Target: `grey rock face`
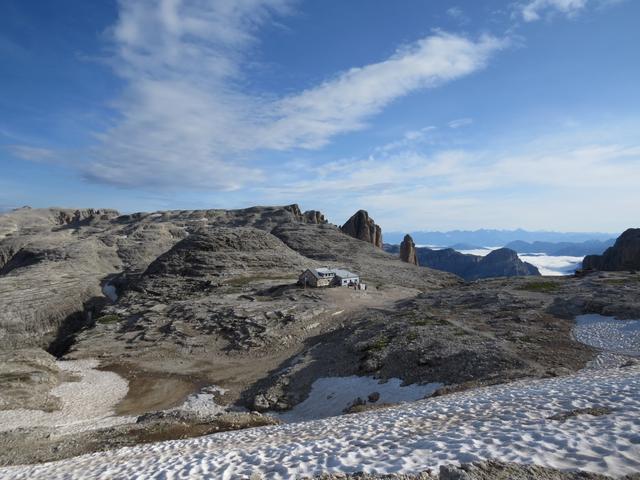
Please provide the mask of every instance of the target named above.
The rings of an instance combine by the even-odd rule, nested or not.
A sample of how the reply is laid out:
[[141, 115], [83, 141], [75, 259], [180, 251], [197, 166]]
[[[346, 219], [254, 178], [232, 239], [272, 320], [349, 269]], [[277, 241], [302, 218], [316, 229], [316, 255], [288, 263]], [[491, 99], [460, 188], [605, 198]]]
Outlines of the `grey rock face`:
[[310, 210], [303, 213], [300, 208], [297, 204], [293, 204], [282, 208], [292, 213], [294, 219], [301, 223], [319, 224], [323, 224], [327, 223], [325, 216], [320, 211], [314, 210]]
[[304, 215], [305, 223], [316, 224], [324, 224], [328, 223], [325, 217], [321, 212], [314, 210], [311, 210], [304, 212], [303, 217]]
[[359, 209], [340, 229], [345, 233], [355, 238], [372, 244], [381, 249], [383, 245], [382, 238], [382, 234], [380, 226], [376, 225], [373, 219], [369, 217], [368, 212]]
[[[283, 223], [301, 224], [323, 222], [323, 216], [318, 212], [302, 214], [297, 204], [286, 207], [257, 207], [241, 210], [172, 211], [152, 213], [140, 213], [119, 216], [115, 210], [90, 209], [19, 209], [0, 215], [0, 346], [10, 348], [21, 346], [47, 346], [65, 329], [71, 331], [90, 321], [86, 314], [97, 301], [97, 307], [106, 301], [101, 288], [107, 278], [121, 273], [136, 274], [144, 271], [154, 260], [190, 234], [212, 225], [227, 227], [253, 227], [265, 236], [269, 230]], [[217, 260], [223, 264], [230, 259], [221, 255]], [[271, 236], [272, 243], [283, 244]]]
[[511, 276], [539, 276], [540, 273], [536, 267], [526, 262], [521, 261], [515, 251], [506, 248], [502, 248], [493, 251], [484, 257], [478, 262], [477, 271], [468, 276], [472, 279]]
[[504, 248], [495, 250], [484, 257], [475, 255], [463, 254], [452, 249], [433, 250], [428, 248], [418, 248], [416, 254], [421, 265], [453, 273], [469, 281], [485, 278], [517, 276], [537, 276], [541, 275], [536, 267], [526, 262], [521, 261], [515, 251]]
[[399, 252], [401, 261], [415, 265], [418, 265], [418, 261], [416, 251], [416, 247], [414, 242], [411, 236], [407, 234], [404, 238], [400, 245]]
[[274, 236], [262, 230], [250, 227], [225, 228], [214, 228], [199, 230], [179, 242], [167, 252], [152, 262], [144, 273], [145, 276], [167, 277], [172, 276], [210, 278], [223, 278], [235, 275], [258, 275], [285, 271], [294, 272], [303, 269], [308, 262], [296, 252], [290, 249]]
[[417, 255], [420, 265], [453, 273], [467, 279], [467, 274], [475, 269], [480, 261], [482, 257], [473, 255], [463, 254], [450, 248], [439, 250], [433, 250], [428, 247], [417, 248]]
[[626, 230], [618, 239], [613, 246], [609, 248], [601, 255], [588, 255], [583, 261], [583, 269], [610, 271], [635, 270], [640, 269], [640, 228]]

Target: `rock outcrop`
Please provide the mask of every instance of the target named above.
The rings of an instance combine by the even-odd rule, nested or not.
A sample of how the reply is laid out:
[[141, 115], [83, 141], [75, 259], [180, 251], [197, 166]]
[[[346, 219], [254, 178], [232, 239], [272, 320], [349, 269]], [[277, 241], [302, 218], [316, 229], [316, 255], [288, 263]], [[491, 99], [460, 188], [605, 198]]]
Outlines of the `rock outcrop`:
[[418, 266], [418, 262], [415, 243], [410, 235], [406, 234], [404, 238], [400, 245], [399, 254], [400, 252], [400, 259], [405, 262]]
[[304, 211], [303, 213], [298, 204], [293, 204], [288, 206], [284, 207], [284, 210], [291, 212], [296, 220], [302, 223], [317, 224], [323, 224], [328, 223], [324, 215], [322, 212], [315, 210]]
[[309, 264], [309, 260], [299, 255], [274, 236], [259, 229], [248, 227], [214, 227], [196, 232], [182, 240], [169, 250], [151, 263], [143, 275], [143, 279], [148, 276], [163, 277], [174, 283], [178, 281], [174, 277], [189, 277], [209, 280], [217, 278], [226, 279], [236, 276], [245, 277], [263, 275], [267, 272], [278, 273], [297, 272]]
[[381, 227], [375, 224], [374, 220], [369, 216], [367, 211], [363, 210], [358, 210], [341, 228], [342, 232], [355, 238], [372, 244], [379, 248], [383, 247]]
[[609, 248], [601, 255], [588, 255], [583, 261], [583, 268], [589, 270], [617, 271], [630, 270], [640, 270], [640, 228], [626, 230], [620, 235], [613, 246]]
[[316, 224], [326, 224], [327, 221], [324, 215], [320, 211], [314, 210], [311, 210], [304, 212], [303, 217], [304, 215], [305, 223]]
[[463, 254], [453, 249], [449, 248], [438, 250], [431, 249], [426, 247], [416, 249], [418, 260], [421, 266], [429, 267], [438, 270], [446, 271], [457, 275], [467, 280], [470, 273], [475, 271], [482, 257], [468, 254]]
[[[453, 273], [468, 281], [484, 278], [518, 276], [537, 276], [541, 275], [536, 267], [520, 259], [515, 251], [505, 248], [495, 250], [485, 257], [462, 253], [450, 248], [436, 250], [424, 247], [414, 248], [418, 264], [422, 266]], [[401, 258], [405, 261], [403, 255], [407, 255], [407, 251], [403, 253], [403, 247], [407, 242], [407, 236], [413, 242], [407, 235], [400, 248], [394, 245], [386, 245], [385, 250], [390, 253], [400, 253]]]
[[493, 251], [484, 257], [478, 262], [476, 271], [467, 275], [471, 279], [517, 276], [540, 276], [540, 272], [534, 265], [524, 262], [520, 259], [515, 251], [506, 248], [502, 248]]

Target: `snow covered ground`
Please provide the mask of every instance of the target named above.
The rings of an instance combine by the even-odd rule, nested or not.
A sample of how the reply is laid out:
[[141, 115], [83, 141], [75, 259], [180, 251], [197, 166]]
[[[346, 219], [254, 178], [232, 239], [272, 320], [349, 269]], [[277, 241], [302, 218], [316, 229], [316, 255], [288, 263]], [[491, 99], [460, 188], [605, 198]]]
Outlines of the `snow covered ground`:
[[[282, 479], [325, 472], [413, 472], [445, 464], [493, 458], [520, 463], [532, 463], [564, 469], [580, 469], [617, 475], [640, 471], [640, 366], [619, 369], [586, 370], [572, 376], [532, 381], [521, 381], [417, 402], [386, 410], [219, 434], [194, 439], [150, 444], [83, 456], [48, 464], [0, 469], [0, 478], [26, 479], [83, 478], [188, 478], [202, 476], [224, 479], [245, 478], [258, 471], [266, 478]], [[608, 407], [612, 412], [602, 416], [581, 415], [565, 420], [551, 420], [550, 416], [585, 407]]]
[[[255, 472], [269, 479], [294, 478], [328, 472], [357, 472], [398, 473], [434, 469], [443, 464], [495, 459], [508, 462], [529, 463], [561, 469], [577, 469], [616, 476], [640, 471], [640, 364], [619, 368], [590, 368], [569, 376], [537, 380], [523, 380], [415, 402], [372, 412], [225, 433], [192, 439], [149, 444], [92, 454], [47, 464], [0, 468], [0, 479], [177, 478], [247, 478]], [[601, 349], [604, 355], [639, 355], [640, 320], [622, 321], [595, 315], [584, 315], [577, 318], [574, 334], [578, 340]], [[380, 384], [363, 384], [373, 380], [348, 378], [321, 382], [314, 386], [310, 401], [319, 409], [322, 395], [332, 404], [330, 394], [353, 383], [366, 391], [373, 385], [383, 398]], [[82, 403], [90, 405], [95, 419], [102, 419], [113, 399], [105, 402], [100, 416], [99, 399], [87, 399], [66, 414], [83, 417]], [[561, 419], [555, 417], [589, 407], [600, 407], [604, 414], [596, 416], [581, 413]], [[92, 385], [93, 395], [108, 395], [108, 391]], [[392, 384], [387, 387], [394, 394], [405, 388], [413, 389]], [[83, 379], [93, 370], [92, 365], [84, 365]], [[194, 399], [196, 408], [205, 397]]]
[[[436, 383], [420, 385], [414, 384], [401, 387], [402, 380], [395, 378], [390, 379], [384, 383], [371, 377], [348, 376], [350, 377], [340, 377], [320, 378], [313, 383], [311, 391], [307, 399], [288, 411], [275, 416], [286, 422], [294, 422], [312, 420], [341, 415], [345, 409], [352, 405], [355, 399], [359, 397], [371, 405], [386, 403], [396, 403], [419, 400], [431, 394], [443, 384]], [[367, 401], [367, 397], [374, 392], [379, 394], [378, 400], [374, 403]]]
[[62, 402], [61, 410], [50, 412], [23, 409], [0, 411], [0, 432], [17, 428], [36, 427], [55, 427], [56, 433], [63, 434], [101, 428], [135, 421], [135, 417], [114, 416], [114, 407], [126, 396], [128, 389], [128, 382], [115, 373], [97, 370], [98, 362], [94, 360], [78, 360], [76, 361], [61, 361], [57, 362], [59, 368], [77, 379], [63, 382], [52, 390], [51, 394], [61, 398]]
[[576, 317], [576, 325], [574, 329], [574, 337], [580, 342], [594, 347], [603, 350], [603, 354], [597, 359], [596, 365], [604, 365], [605, 361], [619, 363], [620, 356], [627, 356], [640, 357], [640, 320], [619, 320], [613, 317], [609, 317], [596, 314], [588, 314]]
[[189, 395], [181, 405], [168, 410], [169, 411], [177, 411], [191, 413], [204, 417], [223, 413], [227, 410], [225, 407], [216, 403], [216, 398], [224, 394], [226, 390], [214, 385], [203, 388], [200, 392]]

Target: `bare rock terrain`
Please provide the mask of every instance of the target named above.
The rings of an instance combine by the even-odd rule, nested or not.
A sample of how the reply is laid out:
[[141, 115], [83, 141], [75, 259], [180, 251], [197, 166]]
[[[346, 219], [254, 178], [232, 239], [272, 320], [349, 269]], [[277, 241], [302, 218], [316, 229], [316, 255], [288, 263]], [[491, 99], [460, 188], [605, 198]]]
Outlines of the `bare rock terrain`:
[[[319, 211], [302, 212], [297, 205], [233, 210], [175, 211], [121, 215], [109, 210], [20, 209], [0, 216], [0, 376], [0, 411], [19, 407], [55, 411], [62, 401], [50, 392], [68, 379], [56, 360], [98, 360], [100, 370], [116, 373], [128, 382], [127, 394], [115, 407], [114, 414], [143, 420], [91, 431], [52, 437], [49, 429], [40, 426], [1, 433], [0, 464], [38, 462], [146, 441], [184, 437], [268, 423], [274, 419], [254, 412], [286, 411], [305, 399], [317, 378], [356, 375], [382, 379], [399, 378], [406, 383], [443, 383], [436, 395], [526, 377], [558, 376], [583, 368], [598, 352], [575, 341], [571, 334], [575, 314], [598, 313], [626, 318], [640, 318], [640, 278], [637, 273], [611, 272], [553, 279], [534, 277], [499, 278], [466, 283], [455, 275], [405, 262], [381, 249], [381, 231], [365, 212], [358, 212], [342, 229], [329, 223]], [[321, 266], [342, 267], [358, 273], [367, 290], [343, 288], [307, 289], [295, 284], [302, 270]], [[189, 398], [213, 386], [221, 390], [213, 406], [221, 408], [205, 418], [173, 413]]]

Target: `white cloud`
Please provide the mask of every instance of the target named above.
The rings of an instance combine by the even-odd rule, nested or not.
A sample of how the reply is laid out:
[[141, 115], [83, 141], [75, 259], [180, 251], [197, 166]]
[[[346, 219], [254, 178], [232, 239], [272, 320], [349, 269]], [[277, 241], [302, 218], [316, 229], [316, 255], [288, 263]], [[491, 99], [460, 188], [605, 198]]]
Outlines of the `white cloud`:
[[132, 186], [162, 184], [232, 189], [259, 182], [267, 176], [254, 163], [256, 152], [263, 150], [317, 149], [325, 145], [336, 135], [365, 128], [368, 120], [396, 99], [420, 89], [434, 87], [472, 73], [484, 67], [493, 53], [506, 46], [506, 41], [485, 35], [476, 41], [463, 37], [439, 32], [399, 49], [391, 58], [338, 73], [319, 85], [279, 98], [252, 95], [246, 92], [243, 65], [247, 62], [259, 28], [269, 23], [275, 15], [292, 12], [292, 0], [241, 0], [230, 2], [223, 0], [151, 0], [128, 2], [121, 0], [119, 20], [112, 30], [115, 52], [114, 69], [127, 85], [114, 106], [117, 114], [110, 128], [96, 135], [98, 145], [86, 154], [85, 174], [97, 180]]
[[278, 187], [262, 190], [261, 197], [277, 202], [287, 199], [303, 198], [314, 208], [326, 209], [331, 218], [345, 219], [357, 208], [366, 208], [385, 229], [406, 231], [424, 229], [480, 228], [484, 227], [571, 230], [595, 229], [614, 231], [624, 229], [635, 211], [634, 202], [640, 203], [640, 191], [637, 187], [640, 176], [640, 143], [615, 143], [596, 133], [590, 132], [596, 143], [588, 143], [567, 133], [556, 134], [552, 137], [540, 137], [517, 146], [482, 150], [455, 149], [405, 142], [405, 135], [392, 147], [374, 149], [371, 156], [361, 159], [346, 159], [323, 166], [299, 165], [299, 169], [306, 172], [308, 180], [299, 180], [298, 171], [278, 179]]
[[447, 9], [446, 13], [451, 17], [455, 18], [459, 18], [463, 16], [464, 14], [462, 10], [459, 6], [454, 6]]
[[98, 145], [88, 153], [87, 175], [98, 180], [131, 186], [161, 184], [231, 189], [260, 178], [261, 174], [255, 167], [225, 160], [245, 144], [246, 119], [260, 102], [239, 92], [234, 82], [241, 80], [241, 65], [246, 49], [254, 43], [257, 29], [274, 15], [287, 13], [291, 7], [290, 0], [237, 0], [233, 2], [194, 0], [148, 0], [133, 2], [121, 0], [119, 20], [112, 30], [115, 55], [112, 63], [115, 70], [127, 83], [123, 94], [113, 105], [118, 115], [109, 129], [97, 135]]
[[568, 17], [573, 17], [588, 7], [595, 9], [600, 9], [610, 7], [624, 2], [628, 0], [526, 0], [528, 1], [516, 4], [516, 9], [518, 16], [520, 16], [527, 22], [531, 22], [539, 20], [546, 14], [560, 13]]
[[471, 125], [473, 123], [473, 119], [469, 118], [460, 118], [449, 122], [448, 125], [451, 128], [455, 129]]
[[521, 13], [524, 20], [528, 22], [539, 20], [544, 11], [558, 11], [566, 15], [570, 16], [574, 15], [587, 6], [587, 0], [531, 0], [528, 3], [521, 5]]
[[35, 147], [27, 145], [9, 145], [4, 147], [14, 156], [24, 160], [35, 161], [46, 160], [54, 157], [54, 151], [45, 148]]
[[505, 41], [486, 35], [476, 42], [459, 36], [442, 33], [437, 33], [399, 50], [390, 58], [382, 62], [352, 69], [321, 85], [284, 99], [275, 105], [280, 118], [266, 129], [265, 145], [277, 149], [294, 147], [317, 148], [327, 143], [333, 135], [363, 128], [367, 119], [377, 113], [394, 100], [421, 88], [432, 88], [474, 72], [484, 67], [492, 54], [506, 45]]
[[463, 9], [458, 6], [452, 6], [446, 10], [446, 14], [451, 18], [455, 20], [462, 25], [470, 23], [470, 18], [466, 15]]

